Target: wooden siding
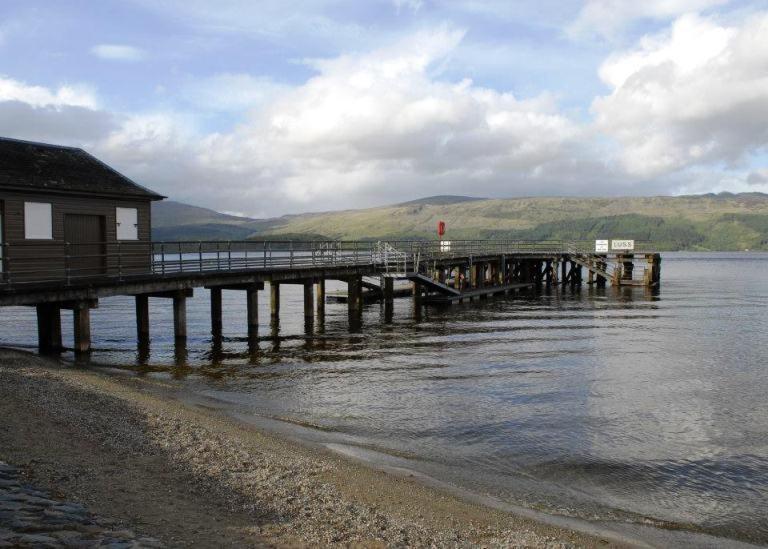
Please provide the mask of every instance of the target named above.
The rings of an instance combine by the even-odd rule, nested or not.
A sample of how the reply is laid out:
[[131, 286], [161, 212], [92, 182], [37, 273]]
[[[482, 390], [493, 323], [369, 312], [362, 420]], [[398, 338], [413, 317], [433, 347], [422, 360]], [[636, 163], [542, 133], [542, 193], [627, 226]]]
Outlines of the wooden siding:
[[[46, 279], [66, 279], [68, 265], [65, 261], [65, 242], [64, 223], [65, 215], [73, 214], [103, 216], [105, 225], [106, 249], [110, 256], [106, 265], [108, 275], [122, 272], [126, 274], [147, 272], [150, 264], [151, 214], [150, 201], [130, 198], [95, 197], [37, 192], [24, 193], [0, 188], [0, 201], [4, 203], [4, 241], [6, 245], [5, 273], [18, 280], [31, 280], [40, 278], [41, 274]], [[53, 240], [28, 240], [24, 238], [24, 204], [27, 201], [52, 203]], [[116, 207], [136, 208], [138, 216], [138, 241], [116, 241]], [[119, 260], [116, 256], [119, 247], [124, 257]]]

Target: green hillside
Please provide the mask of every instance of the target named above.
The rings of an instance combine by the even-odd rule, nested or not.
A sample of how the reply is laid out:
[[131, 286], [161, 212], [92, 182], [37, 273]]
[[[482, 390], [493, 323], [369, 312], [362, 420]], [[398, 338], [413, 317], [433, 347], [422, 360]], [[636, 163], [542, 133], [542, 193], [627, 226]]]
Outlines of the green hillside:
[[183, 217], [175, 207], [176, 220], [187, 219], [186, 223], [170, 224], [159, 207], [155, 211], [155, 237], [170, 240], [178, 239], [305, 238], [356, 239], [436, 238], [436, 226], [439, 219], [447, 222], [447, 239], [496, 238], [559, 239], [631, 238], [652, 241], [662, 250], [768, 250], [768, 195], [756, 193], [705, 195], [671, 197], [581, 198], [550, 198], [480, 199], [468, 197], [433, 197], [396, 205], [368, 209], [298, 215], [262, 220], [224, 216], [208, 210]]

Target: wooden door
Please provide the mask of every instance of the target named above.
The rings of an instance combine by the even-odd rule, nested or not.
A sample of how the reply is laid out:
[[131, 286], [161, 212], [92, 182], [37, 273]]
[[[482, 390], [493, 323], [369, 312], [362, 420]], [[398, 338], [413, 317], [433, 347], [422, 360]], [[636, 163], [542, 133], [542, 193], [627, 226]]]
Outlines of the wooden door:
[[102, 275], [106, 273], [106, 252], [105, 217], [96, 215], [72, 214], [65, 214], [64, 221], [64, 234], [65, 240], [68, 244], [68, 257], [69, 274], [72, 279]]

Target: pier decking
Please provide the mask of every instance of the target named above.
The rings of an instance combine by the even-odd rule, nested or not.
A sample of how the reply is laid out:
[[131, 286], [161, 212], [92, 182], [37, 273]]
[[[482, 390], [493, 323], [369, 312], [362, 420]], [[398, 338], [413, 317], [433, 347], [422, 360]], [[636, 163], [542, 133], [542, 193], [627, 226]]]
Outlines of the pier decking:
[[[199, 287], [211, 291], [211, 334], [221, 335], [221, 290], [239, 290], [246, 293], [249, 341], [257, 341], [259, 293], [269, 284], [272, 318], [279, 316], [281, 284], [303, 284], [305, 319], [324, 314], [326, 279], [347, 282], [347, 302], [351, 323], [360, 319], [364, 299], [378, 298], [389, 308], [395, 296], [394, 280], [409, 280], [416, 303], [451, 304], [501, 293], [508, 293], [545, 285], [580, 285], [587, 270], [587, 284], [659, 286], [660, 280], [660, 255], [641, 245], [631, 252], [594, 253], [591, 243], [553, 241], [475, 240], [445, 242], [435, 241], [341, 242], [337, 241], [125, 242], [73, 244], [53, 241], [2, 245], [3, 270], [0, 274], [0, 306], [33, 306], [37, 307], [39, 346], [45, 352], [62, 350], [60, 310], [73, 310], [76, 353], [87, 353], [90, 349], [90, 310], [98, 306], [99, 299], [119, 295], [135, 296], [138, 345], [148, 345], [150, 334], [148, 297], [158, 297], [172, 300], [174, 316], [174, 334], [178, 342], [186, 340], [186, 301]], [[23, 258], [17, 269], [14, 258]]]

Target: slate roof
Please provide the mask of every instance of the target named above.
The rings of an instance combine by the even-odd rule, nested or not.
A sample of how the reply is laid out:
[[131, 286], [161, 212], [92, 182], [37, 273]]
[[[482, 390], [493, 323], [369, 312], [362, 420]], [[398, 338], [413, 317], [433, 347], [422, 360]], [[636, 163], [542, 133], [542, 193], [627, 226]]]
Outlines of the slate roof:
[[0, 187], [12, 188], [20, 190], [82, 193], [96, 195], [115, 195], [152, 200], [160, 200], [164, 197], [136, 183], [81, 149], [0, 137]]

